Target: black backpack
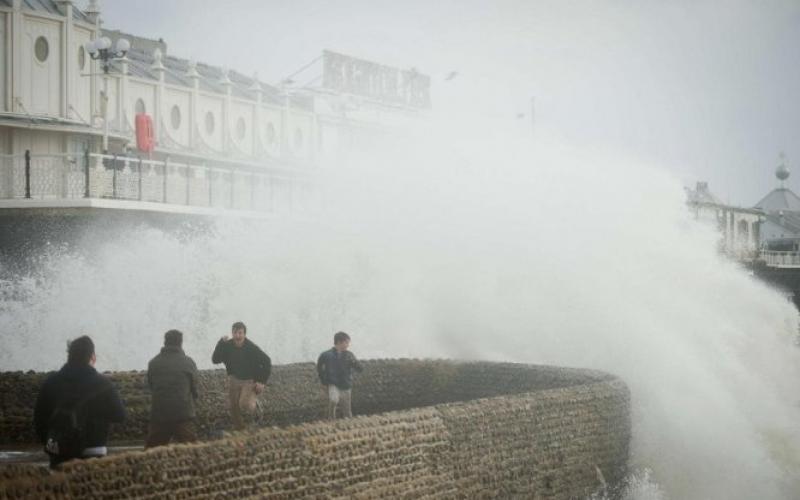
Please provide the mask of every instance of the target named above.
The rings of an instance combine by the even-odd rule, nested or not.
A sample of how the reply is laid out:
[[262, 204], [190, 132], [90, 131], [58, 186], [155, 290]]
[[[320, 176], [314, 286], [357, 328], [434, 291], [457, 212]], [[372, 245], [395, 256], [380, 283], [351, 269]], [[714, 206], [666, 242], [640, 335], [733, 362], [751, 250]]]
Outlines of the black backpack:
[[45, 451], [50, 455], [66, 458], [77, 458], [81, 456], [85, 447], [88, 415], [87, 402], [94, 394], [90, 394], [84, 396], [64, 395], [60, 400], [49, 420], [47, 438], [45, 445]]

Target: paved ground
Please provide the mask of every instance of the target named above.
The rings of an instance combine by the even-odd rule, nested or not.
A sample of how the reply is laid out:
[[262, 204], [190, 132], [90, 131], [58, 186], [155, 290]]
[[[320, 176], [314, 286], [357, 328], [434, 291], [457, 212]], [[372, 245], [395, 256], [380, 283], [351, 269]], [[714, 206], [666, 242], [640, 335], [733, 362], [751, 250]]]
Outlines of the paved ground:
[[[25, 463], [35, 465], [47, 465], [49, 461], [47, 455], [39, 448], [20, 448], [18, 449], [4, 449], [0, 450], [0, 465], [18, 463]], [[116, 446], [114, 447], [109, 447], [109, 454], [114, 454], [134, 450], [142, 450], [143, 446]]]

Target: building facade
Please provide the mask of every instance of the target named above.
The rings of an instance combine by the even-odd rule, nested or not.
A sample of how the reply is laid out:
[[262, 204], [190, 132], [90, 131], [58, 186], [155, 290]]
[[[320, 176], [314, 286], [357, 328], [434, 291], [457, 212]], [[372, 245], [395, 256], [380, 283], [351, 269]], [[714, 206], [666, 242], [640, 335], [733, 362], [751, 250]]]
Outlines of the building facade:
[[[245, 210], [263, 213], [292, 213], [314, 207], [313, 181], [316, 170], [337, 164], [348, 147], [417, 117], [430, 106], [428, 78], [412, 70], [403, 71], [325, 51], [316, 62], [321, 66], [318, 86], [270, 85], [253, 76], [173, 56], [163, 40], [152, 40], [102, 28], [101, 13], [95, 0], [82, 10], [72, 0], [0, 0], [0, 153], [0, 207], [17, 207], [27, 199], [43, 205], [84, 205], [95, 200], [117, 200], [140, 208], [152, 204], [189, 206], [203, 208]], [[106, 36], [114, 45], [121, 37], [130, 41], [130, 49], [106, 68], [87, 51], [86, 43]], [[147, 115], [152, 124], [155, 149], [147, 153], [137, 150], [136, 115]]]

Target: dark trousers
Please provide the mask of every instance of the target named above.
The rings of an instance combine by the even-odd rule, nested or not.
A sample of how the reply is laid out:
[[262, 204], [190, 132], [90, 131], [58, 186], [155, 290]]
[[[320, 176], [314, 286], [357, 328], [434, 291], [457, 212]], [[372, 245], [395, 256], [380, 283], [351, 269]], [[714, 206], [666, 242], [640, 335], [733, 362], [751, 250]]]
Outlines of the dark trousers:
[[149, 448], [169, 444], [171, 440], [178, 443], [192, 442], [197, 440], [192, 419], [179, 421], [150, 422], [149, 431], [146, 441], [145, 448]]
[[52, 455], [48, 454], [49, 458], [49, 467], [52, 469], [57, 469], [61, 464], [71, 460], [86, 460], [96, 458], [102, 458], [99, 456], [95, 456], [73, 457], [65, 457], [57, 455]]
[[55, 469], [61, 464], [69, 460], [71, 460], [74, 458], [66, 458], [62, 456], [54, 455], [48, 455], [49, 457], [49, 465], [51, 469]]

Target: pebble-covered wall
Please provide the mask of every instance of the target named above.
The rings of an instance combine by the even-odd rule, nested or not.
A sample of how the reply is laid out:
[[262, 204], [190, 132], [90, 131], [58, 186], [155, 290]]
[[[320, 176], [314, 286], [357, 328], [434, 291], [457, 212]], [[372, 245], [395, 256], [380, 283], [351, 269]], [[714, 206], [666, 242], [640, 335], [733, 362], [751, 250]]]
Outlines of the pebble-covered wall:
[[[325, 402], [312, 363], [277, 366], [262, 400], [261, 429], [220, 439], [120, 454], [97, 460], [66, 463], [62, 472], [46, 473], [23, 466], [0, 467], [0, 498], [89, 497], [104, 498], [220, 498], [224, 497], [295, 498], [582, 498], [598, 490], [604, 483], [615, 484], [624, 476], [630, 435], [629, 394], [623, 382], [610, 375], [594, 371], [500, 363], [402, 360], [365, 361], [365, 372], [356, 380], [353, 396], [354, 420], [319, 421]], [[30, 411], [43, 374], [2, 373], [0, 379], [2, 398], [0, 442], [21, 443], [32, 441]], [[114, 429], [112, 440], [142, 442], [150, 403], [141, 373], [110, 373], [129, 409], [129, 422]], [[202, 398], [197, 425], [203, 436], [212, 436], [227, 425], [223, 371], [202, 372]]]

